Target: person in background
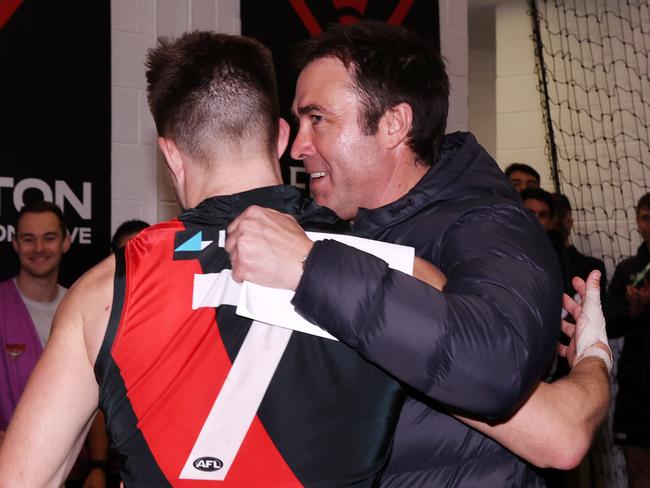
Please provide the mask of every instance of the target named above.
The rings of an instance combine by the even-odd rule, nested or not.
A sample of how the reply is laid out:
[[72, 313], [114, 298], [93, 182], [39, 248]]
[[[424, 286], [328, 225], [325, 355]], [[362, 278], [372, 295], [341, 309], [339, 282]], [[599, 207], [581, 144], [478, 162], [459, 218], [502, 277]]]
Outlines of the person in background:
[[[566, 267], [566, 273], [568, 277], [573, 277], [577, 276], [585, 280], [591, 271], [596, 269], [601, 272], [601, 303], [605, 304], [608, 283], [605, 265], [602, 260], [583, 254], [572, 244], [571, 235], [574, 223], [573, 216], [572, 207], [568, 198], [563, 194], [553, 194], [554, 206], [555, 212], [552, 226], [555, 231], [559, 233], [564, 251], [564, 256]], [[565, 292], [575, 298], [576, 290], [572, 286]]]
[[540, 175], [536, 170], [527, 164], [519, 163], [512, 163], [506, 168], [504, 172], [517, 191], [520, 192], [527, 188], [540, 188]]
[[[524, 207], [532, 212], [545, 231], [556, 253], [557, 258], [560, 265], [562, 276], [563, 291], [567, 293], [571, 293], [571, 277], [568, 273], [566, 254], [561, 232], [555, 226], [555, 207], [553, 195], [542, 188], [525, 188], [520, 193]], [[566, 372], [566, 368], [562, 371]]]
[[[20, 268], [17, 276], [0, 284], [0, 344], [2, 348], [0, 363], [0, 443], [29, 377], [49, 337], [55, 313], [66, 292], [65, 288], [58, 284], [59, 271], [63, 255], [69, 250], [71, 242], [62, 211], [56, 204], [46, 201], [35, 201], [24, 206], [19, 213], [12, 245], [19, 258]], [[74, 467], [66, 486], [105, 487], [103, 456], [89, 463], [85, 454]], [[88, 442], [90, 454], [102, 451], [102, 425], [97, 421], [92, 427]]]
[[621, 337], [625, 338], [618, 365], [618, 391], [615, 402], [614, 419], [614, 441], [622, 445], [630, 488], [650, 487], [650, 226], [650, 193], [646, 193], [639, 200], [636, 207], [636, 223], [643, 242], [635, 255], [624, 260], [617, 265], [608, 291], [606, 313], [608, 332], [611, 338]]
[[149, 227], [151, 225], [146, 222], [141, 220], [134, 219], [132, 220], [128, 220], [119, 225], [114, 234], [111, 241], [111, 250], [113, 253], [125, 246], [127, 242], [141, 231]]
[[552, 195], [550, 193], [543, 189], [535, 187], [530, 187], [523, 189], [520, 193], [524, 207], [531, 211], [535, 216], [546, 232], [548, 232], [553, 229], [554, 217], [554, 203]]
[[20, 267], [18, 275], [0, 284], [0, 344], [2, 348], [0, 363], [0, 443], [29, 377], [48, 339], [54, 315], [66, 291], [58, 282], [61, 259], [70, 247], [70, 237], [60, 208], [51, 202], [37, 201], [24, 206], [19, 212], [12, 244], [19, 259]]

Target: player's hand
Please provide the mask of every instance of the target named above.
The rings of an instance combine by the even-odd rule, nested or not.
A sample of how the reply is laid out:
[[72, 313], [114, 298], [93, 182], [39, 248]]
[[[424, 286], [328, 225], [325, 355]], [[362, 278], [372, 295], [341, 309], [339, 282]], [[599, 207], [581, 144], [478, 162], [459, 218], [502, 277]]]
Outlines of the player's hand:
[[577, 277], [572, 280], [573, 287], [582, 299], [580, 304], [566, 294], [563, 297], [563, 305], [569, 314], [576, 319], [575, 325], [565, 320], [562, 321], [562, 331], [572, 339], [567, 347], [558, 343], [558, 353], [566, 358], [571, 368], [579, 361], [585, 357], [594, 356], [601, 358], [611, 371], [612, 355], [609, 347], [606, 333], [605, 322], [600, 301], [600, 272], [596, 270], [590, 273], [586, 282]]
[[265, 286], [295, 290], [301, 278], [303, 269], [303, 261], [314, 245], [293, 217], [273, 210], [252, 205], [228, 226], [225, 249], [230, 255], [233, 279], [240, 282], [246, 280]]

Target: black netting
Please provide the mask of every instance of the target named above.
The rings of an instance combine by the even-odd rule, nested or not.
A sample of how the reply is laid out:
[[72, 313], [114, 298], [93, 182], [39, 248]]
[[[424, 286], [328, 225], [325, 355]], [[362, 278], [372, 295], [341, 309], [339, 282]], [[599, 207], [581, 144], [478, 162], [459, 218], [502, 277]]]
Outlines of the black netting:
[[635, 253], [640, 241], [635, 222], [635, 205], [639, 197], [648, 191], [650, 179], [650, 80], [648, 75], [650, 44], [650, 10], [647, 2], [614, 0], [558, 0], [531, 2], [534, 26], [536, 16], [539, 29], [536, 35], [537, 66], [547, 129], [547, 148], [553, 174], [557, 174], [556, 189], [567, 195], [574, 208], [574, 244], [585, 253], [604, 260], [610, 273], [621, 259]]
[[[610, 277], [616, 264], [623, 258], [635, 254], [641, 240], [636, 228], [635, 205], [639, 198], [648, 191], [650, 184], [650, 59], [650, 9], [648, 2], [615, 0], [529, 0], [533, 29], [540, 94], [545, 119], [547, 150], [556, 189], [568, 197], [573, 207], [574, 226], [573, 243], [584, 253], [605, 260]], [[619, 448], [612, 443], [611, 408], [609, 418], [598, 434], [590, 454], [592, 486], [627, 487], [623, 458]], [[615, 357], [620, 354], [621, 340], [610, 341]], [[613, 383], [614, 396], [617, 388]]]

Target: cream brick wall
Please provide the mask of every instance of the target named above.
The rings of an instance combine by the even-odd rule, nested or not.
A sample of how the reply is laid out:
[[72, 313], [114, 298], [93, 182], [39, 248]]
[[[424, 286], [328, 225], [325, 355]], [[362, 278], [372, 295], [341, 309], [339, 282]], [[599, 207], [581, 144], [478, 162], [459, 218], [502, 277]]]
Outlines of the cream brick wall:
[[[576, 206], [580, 206], [580, 199], [585, 198], [589, 212], [574, 214], [575, 230], [588, 235], [599, 229], [612, 236], [618, 233], [625, 238], [620, 242], [616, 236], [613, 246], [604, 249], [606, 255], [621, 253], [626, 256], [634, 252], [640, 241], [636, 228], [633, 209], [637, 200], [647, 189], [642, 184], [648, 180], [640, 161], [647, 162], [650, 149], [644, 144], [627, 143], [639, 133], [639, 121], [635, 121], [629, 112], [617, 110], [611, 121], [607, 115], [600, 124], [602, 110], [600, 102], [608, 103], [606, 94], [610, 93], [622, 109], [637, 110], [644, 117], [641, 107], [643, 100], [634, 100], [631, 94], [619, 88], [629, 82], [637, 91], [634, 96], [642, 98], [650, 93], [650, 84], [644, 76], [640, 81], [625, 71], [620, 62], [612, 68], [608, 63], [610, 59], [631, 56], [632, 70], [640, 58], [623, 51], [623, 46], [619, 41], [607, 44], [604, 55], [593, 74], [585, 69], [583, 85], [600, 87], [600, 100], [591, 93], [589, 98], [580, 90], [560, 86], [560, 96], [582, 110], [580, 114], [570, 113], [565, 104], [558, 115], [558, 108], [552, 109], [553, 119], [562, 121], [565, 127], [569, 127], [571, 121], [578, 122], [588, 132], [576, 155], [580, 160], [568, 164], [561, 159], [573, 156], [572, 147], [560, 148], [560, 170], [568, 177], [583, 183], [588, 181], [599, 190], [591, 192], [587, 186], [575, 191], [566, 186], [565, 191]], [[496, 6], [497, 95], [497, 160], [502, 168], [515, 161], [527, 162], [541, 173], [543, 188], [553, 191], [549, 159], [545, 152], [545, 131], [535, 71], [534, 46], [531, 37], [531, 22], [525, 3], [517, 1]], [[601, 257], [601, 246], [610, 244], [595, 234], [589, 240], [573, 238], [576, 246], [597, 257]], [[571, 36], [567, 47], [577, 57], [589, 55], [589, 51], [580, 50]], [[607, 143], [592, 144], [587, 141], [589, 137], [599, 137], [603, 134], [609, 138]], [[628, 42], [641, 46], [643, 41], [629, 36], [640, 35], [640, 30], [626, 34]], [[608, 275], [613, 273], [613, 260], [607, 257]], [[563, 76], [562, 68], [557, 66], [555, 76], [559, 78]], [[561, 147], [562, 141], [561, 134], [556, 129], [556, 139]], [[616, 133], [618, 144], [611, 144], [611, 135]], [[608, 70], [609, 81], [603, 71], [603, 62]], [[641, 65], [641, 73], [648, 71]]]
[[460, 130], [466, 131], [468, 127], [468, 11], [467, 0], [439, 0], [440, 29], [441, 53], [447, 64], [447, 70], [450, 80], [450, 104], [447, 131], [452, 132]]
[[468, 81], [469, 91], [468, 95], [469, 129], [490, 155], [496, 159], [496, 65], [495, 24], [495, 8], [492, 4], [484, 7], [470, 8], [468, 14], [468, 36], [469, 40], [468, 63]]
[[503, 169], [513, 162], [523, 162], [532, 166], [540, 173], [542, 187], [553, 192], [553, 185], [545, 151], [545, 133], [539, 95], [537, 91], [537, 76], [535, 72], [534, 46], [531, 37], [531, 21], [527, 14], [526, 2], [517, 1], [496, 6], [496, 107], [497, 129], [496, 160]]
[[[239, 0], [111, 0], [112, 62], [112, 233], [123, 220], [137, 218], [153, 223], [173, 217], [179, 212], [168, 183], [164, 162], [157, 148], [155, 128], [147, 106], [144, 61], [146, 50], [154, 45], [158, 36], [175, 35], [194, 29], [213, 30], [235, 34], [240, 32]], [[452, 87], [449, 130], [466, 130], [468, 124], [467, 101], [467, 0], [440, 0], [441, 36], [442, 52], [447, 61]]]
[[239, 0], [111, 0], [112, 64], [112, 232], [124, 220], [136, 218], [153, 223], [173, 217], [179, 212], [168, 183], [164, 162], [157, 148], [155, 127], [147, 106], [144, 60], [146, 50], [154, 45], [158, 36], [175, 35], [194, 29], [207, 29], [230, 33], [240, 32]]

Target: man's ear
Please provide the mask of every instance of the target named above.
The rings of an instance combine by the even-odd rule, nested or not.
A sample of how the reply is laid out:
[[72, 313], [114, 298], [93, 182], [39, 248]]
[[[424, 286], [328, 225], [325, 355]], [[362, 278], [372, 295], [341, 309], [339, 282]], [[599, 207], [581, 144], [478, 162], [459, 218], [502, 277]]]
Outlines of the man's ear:
[[71, 245], [71, 240], [70, 233], [66, 231], [63, 241], [62, 250], [63, 254], [67, 253]]
[[290, 133], [290, 127], [286, 120], [282, 118], [279, 118], [279, 124], [278, 139], [277, 143], [278, 159], [282, 156], [288, 144]]
[[178, 181], [182, 178], [184, 171], [184, 166], [182, 157], [178, 148], [173, 140], [163, 137], [158, 137], [158, 145], [165, 158], [167, 165], [174, 177]]
[[391, 149], [406, 141], [412, 128], [413, 116], [412, 107], [407, 103], [403, 102], [394, 106], [387, 110], [380, 121], [380, 126], [387, 145]]

